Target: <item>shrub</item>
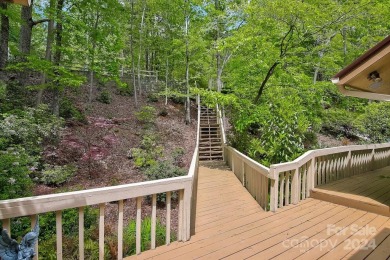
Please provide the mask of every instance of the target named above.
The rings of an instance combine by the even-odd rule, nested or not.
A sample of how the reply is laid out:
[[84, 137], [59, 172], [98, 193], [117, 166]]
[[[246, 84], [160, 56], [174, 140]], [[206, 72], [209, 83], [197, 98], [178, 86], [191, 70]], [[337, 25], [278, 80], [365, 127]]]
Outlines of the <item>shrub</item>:
[[156, 118], [156, 110], [154, 107], [148, 106], [143, 106], [139, 111], [135, 113], [135, 115], [138, 121], [145, 124], [150, 124], [154, 122]]
[[134, 96], [134, 88], [128, 84], [125, 85], [127, 86], [121, 87], [120, 86], [118, 93], [119, 91], [119, 95], [124, 96]]
[[186, 170], [183, 169], [177, 166], [173, 165], [171, 161], [165, 160], [167, 161], [159, 161], [155, 164], [150, 166], [150, 167], [145, 170], [145, 174], [149, 180], [155, 180], [169, 178], [181, 176], [183, 176], [186, 174]]
[[0, 110], [2, 113], [17, 110], [22, 110], [24, 107], [33, 105], [32, 99], [30, 98], [31, 96], [28, 90], [21, 84], [16, 80], [12, 80], [5, 83], [0, 83], [0, 96], [2, 96], [0, 104]]
[[76, 168], [72, 165], [59, 166], [55, 165], [55, 166], [47, 164], [44, 166], [45, 168], [42, 172], [41, 178], [40, 179], [44, 184], [49, 185], [59, 186], [67, 181], [73, 176], [76, 171]]
[[152, 134], [146, 134], [142, 139], [140, 148], [134, 148], [130, 149], [128, 157], [134, 159], [134, 164], [138, 167], [148, 167], [152, 165], [156, 164], [158, 158], [162, 156], [163, 148], [162, 146], [158, 145], [156, 136]]
[[98, 98], [96, 99], [100, 102], [106, 104], [110, 104], [111, 102], [111, 95], [109, 91], [107, 90], [103, 90], [100, 94]]
[[359, 128], [364, 134], [368, 136], [373, 143], [388, 142], [390, 139], [390, 104], [387, 102], [383, 102], [379, 103], [370, 103], [366, 108], [364, 113], [358, 118], [357, 123]]
[[64, 118], [65, 119], [72, 119], [85, 123], [87, 122], [87, 120], [85, 116], [82, 112], [82, 111], [75, 107], [74, 105], [69, 99], [65, 98], [61, 101], [60, 108], [60, 116]]
[[165, 109], [164, 109], [159, 112], [159, 116], [166, 117], [168, 115], [168, 111]]
[[0, 200], [11, 199], [23, 197], [31, 195], [31, 190], [33, 183], [30, 177], [30, 173], [35, 169], [37, 164], [34, 159], [34, 157], [29, 156], [26, 152], [24, 148], [18, 147], [11, 147], [4, 151], [0, 151]]
[[358, 117], [358, 114], [353, 112], [342, 109], [329, 109], [325, 111], [323, 121], [322, 128], [322, 132], [324, 132], [336, 136], [354, 137], [358, 134], [358, 129], [355, 123], [355, 118]]
[[23, 145], [23, 146], [29, 154], [39, 154], [42, 148], [41, 145], [44, 143], [53, 143], [59, 140], [58, 139], [63, 125], [63, 120], [52, 115], [49, 111], [47, 105], [42, 105], [36, 108], [29, 108], [21, 113], [20, 115], [4, 115], [4, 120], [0, 121], [0, 139], [6, 140], [7, 146], [16, 145]]
[[6, 84], [4, 82], [0, 80], [0, 101], [3, 102], [5, 101], [6, 97]]
[[[124, 230], [124, 252], [123, 252], [125, 256], [132, 255], [136, 253], [136, 220], [131, 220]], [[147, 217], [142, 221], [141, 228], [141, 251], [144, 251], [150, 248], [151, 238], [150, 239], [151, 229], [151, 217]], [[157, 219], [156, 224], [156, 246], [164, 245], [166, 236], [166, 230], [165, 226], [161, 224], [161, 220]], [[174, 234], [175, 233], [171, 232], [171, 241], [174, 241], [176, 239]]]
[[149, 93], [151, 94], [148, 94], [147, 98], [149, 102], [158, 102], [158, 95], [154, 93]]
[[177, 147], [173, 150], [172, 155], [172, 157], [174, 161], [175, 165], [179, 165], [181, 162], [182, 156], [183, 156], [185, 152], [183, 148], [181, 147]]

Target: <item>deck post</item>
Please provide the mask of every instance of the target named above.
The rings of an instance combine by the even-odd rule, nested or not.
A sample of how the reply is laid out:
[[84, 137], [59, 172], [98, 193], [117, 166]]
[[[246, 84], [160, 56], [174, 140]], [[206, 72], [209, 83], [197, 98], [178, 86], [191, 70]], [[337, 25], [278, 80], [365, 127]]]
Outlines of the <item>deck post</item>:
[[189, 185], [186, 185], [186, 187], [184, 191], [184, 206], [183, 210], [184, 210], [183, 222], [184, 222], [182, 226], [184, 230], [182, 233], [183, 236], [182, 241], [185, 242], [189, 240], [191, 236], [191, 214], [192, 188], [192, 183], [189, 183]]
[[275, 169], [270, 168], [270, 175], [275, 177], [274, 178], [270, 180], [270, 211], [275, 212], [277, 212], [276, 211], [278, 207], [278, 194], [279, 178], [279, 174], [276, 174]]

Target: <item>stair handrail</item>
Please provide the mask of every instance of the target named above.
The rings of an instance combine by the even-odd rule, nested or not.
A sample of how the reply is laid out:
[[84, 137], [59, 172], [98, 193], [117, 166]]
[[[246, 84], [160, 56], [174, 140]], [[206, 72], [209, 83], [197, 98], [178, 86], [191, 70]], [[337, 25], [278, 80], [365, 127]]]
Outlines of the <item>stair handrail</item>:
[[219, 107], [218, 103], [216, 106], [217, 114], [218, 119], [221, 131], [222, 139], [222, 145], [226, 145], [227, 141], [226, 143], [226, 137], [224, 123], [221, 110]]

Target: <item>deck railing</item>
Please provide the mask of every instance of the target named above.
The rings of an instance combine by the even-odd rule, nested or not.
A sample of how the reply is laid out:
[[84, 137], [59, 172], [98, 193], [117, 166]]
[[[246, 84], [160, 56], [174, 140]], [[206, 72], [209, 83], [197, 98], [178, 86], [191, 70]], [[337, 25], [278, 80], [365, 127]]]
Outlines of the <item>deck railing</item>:
[[[79, 217], [78, 223], [73, 223], [79, 227], [79, 252], [78, 259], [84, 259], [84, 208], [93, 205], [98, 206], [99, 210], [99, 259], [104, 259], [105, 217], [105, 207], [107, 203], [114, 202], [118, 202], [118, 224], [117, 228], [118, 250], [118, 259], [122, 259], [123, 245], [124, 201], [130, 199], [136, 199], [136, 252], [138, 255], [141, 251], [141, 206], [143, 198], [150, 195], [152, 199], [151, 228], [151, 249], [156, 248], [157, 194], [166, 193], [166, 244], [170, 244], [171, 218], [171, 196], [172, 192], [178, 192], [178, 230], [177, 239], [180, 241], [187, 241], [194, 232], [195, 223], [196, 199], [198, 172], [198, 160], [199, 128], [198, 126], [197, 141], [189, 171], [187, 176], [130, 184], [72, 192], [0, 201], [0, 218], [4, 228], [11, 232], [11, 219], [30, 215], [32, 227], [35, 225], [37, 214], [52, 212], [56, 212], [56, 249], [57, 259], [63, 259], [62, 226], [62, 210], [77, 208]], [[199, 123], [200, 109], [198, 109], [198, 125]], [[40, 249], [37, 246], [36, 253]]]
[[226, 144], [226, 140], [224, 130], [224, 125], [221, 112], [217, 105], [217, 113], [223, 139], [224, 160], [230, 167], [234, 173], [250, 193], [265, 210], [269, 209], [274, 212], [279, 208], [291, 204], [296, 204], [300, 201], [310, 197], [310, 191], [317, 186], [337, 180], [373, 170], [385, 167], [390, 165], [390, 143], [366, 145], [358, 145], [329, 148], [309, 151], [293, 161], [289, 162], [271, 165], [269, 168], [255, 161]]
[[270, 192], [270, 207], [272, 211], [287, 205], [296, 203], [309, 197], [311, 189], [317, 186], [348, 177], [362, 173], [385, 167], [390, 165], [390, 142], [383, 144], [359, 145], [330, 148], [309, 151], [304, 154], [295, 160], [291, 162], [276, 164], [270, 166], [271, 183]]
[[267, 167], [259, 163], [226, 144], [225, 129], [221, 110], [217, 105], [217, 115], [219, 124], [221, 128], [223, 150], [223, 154], [224, 160], [232, 170], [232, 171], [248, 191], [263, 209], [267, 210], [269, 201], [269, 181], [272, 177], [270, 174], [270, 169]]

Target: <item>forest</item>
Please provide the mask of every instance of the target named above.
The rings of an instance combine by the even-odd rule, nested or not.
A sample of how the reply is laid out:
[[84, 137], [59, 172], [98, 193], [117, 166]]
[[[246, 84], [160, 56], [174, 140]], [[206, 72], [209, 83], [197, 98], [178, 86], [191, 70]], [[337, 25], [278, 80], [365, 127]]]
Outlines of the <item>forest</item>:
[[[308, 150], [327, 146], [387, 142], [390, 138], [390, 104], [342, 96], [331, 82], [331, 77], [389, 34], [390, 5], [387, 0], [115, 0], [34, 0], [30, 7], [0, 2], [1, 27], [0, 34], [0, 200], [92, 187], [184, 175], [194, 144], [195, 96], [200, 95], [203, 104], [210, 106], [221, 105], [229, 124], [228, 142], [234, 147], [265, 165], [293, 160]], [[109, 173], [123, 170], [115, 162], [99, 164], [99, 156], [110, 151], [96, 151], [95, 140], [123, 144], [115, 151], [126, 160], [132, 160], [124, 176], [112, 177]], [[136, 139], [124, 141], [126, 134], [114, 129], [117, 123], [130, 128]], [[83, 138], [84, 154], [79, 152], [81, 145], [71, 138], [64, 140], [69, 132], [78, 132]], [[74, 183], [80, 182], [76, 175], [84, 174], [91, 183], [63, 188], [73, 178]], [[171, 144], [164, 137], [179, 131]], [[95, 131], [94, 126], [103, 126], [110, 130]], [[106, 180], [102, 181], [97, 172], [104, 172]], [[75, 158], [85, 158], [82, 167]], [[183, 137], [185, 144], [179, 145]]]

